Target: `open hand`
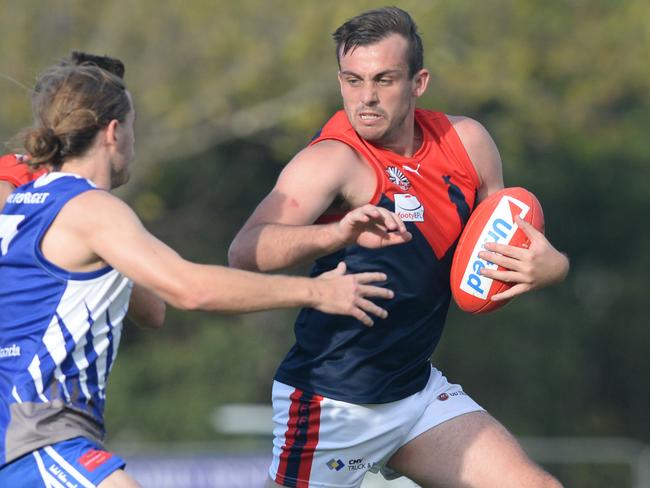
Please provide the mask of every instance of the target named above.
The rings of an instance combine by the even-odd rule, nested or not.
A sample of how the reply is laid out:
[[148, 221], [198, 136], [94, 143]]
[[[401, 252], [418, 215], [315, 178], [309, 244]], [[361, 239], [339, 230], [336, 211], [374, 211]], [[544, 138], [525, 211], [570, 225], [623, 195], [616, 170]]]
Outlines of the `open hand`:
[[319, 276], [316, 280], [318, 286], [318, 294], [314, 308], [322, 312], [341, 315], [349, 315], [357, 319], [367, 326], [372, 326], [374, 322], [369, 314], [382, 318], [386, 318], [388, 314], [386, 310], [380, 307], [368, 299], [368, 297], [375, 297], [387, 299], [393, 298], [394, 294], [390, 289], [369, 285], [369, 283], [385, 281], [388, 277], [382, 272], [367, 272], [346, 275], [346, 266], [344, 262], [340, 262], [336, 268]]
[[394, 213], [371, 204], [366, 204], [347, 213], [336, 225], [337, 231], [344, 246], [355, 243], [365, 248], [379, 248], [404, 243], [410, 241], [412, 236], [406, 229], [404, 222]]
[[493, 301], [508, 299], [528, 291], [545, 287], [564, 280], [569, 270], [569, 259], [554, 248], [544, 235], [527, 222], [517, 216], [515, 221], [528, 237], [530, 241], [529, 248], [524, 248], [491, 242], [485, 244], [486, 251], [479, 253], [480, 258], [500, 266], [504, 270], [483, 268], [480, 273], [484, 276], [504, 282], [514, 284], [511, 288], [492, 297]]

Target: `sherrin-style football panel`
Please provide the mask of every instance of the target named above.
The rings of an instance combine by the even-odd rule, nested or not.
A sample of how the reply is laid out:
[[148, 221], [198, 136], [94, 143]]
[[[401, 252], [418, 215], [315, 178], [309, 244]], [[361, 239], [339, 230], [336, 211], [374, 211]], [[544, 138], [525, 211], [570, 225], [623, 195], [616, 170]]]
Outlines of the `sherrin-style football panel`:
[[511, 285], [486, 278], [480, 275], [479, 270], [483, 267], [497, 269], [498, 267], [479, 258], [478, 254], [486, 242], [497, 242], [526, 248], [530, 244], [527, 236], [514, 222], [514, 216], [519, 215], [543, 233], [544, 221], [541, 206], [533, 194], [521, 187], [505, 188], [491, 195], [476, 207], [462, 233], [453, 257], [450, 278], [452, 294], [456, 303], [462, 310], [472, 313], [487, 313], [503, 306], [507, 301], [492, 302], [491, 297], [495, 294], [507, 290]]

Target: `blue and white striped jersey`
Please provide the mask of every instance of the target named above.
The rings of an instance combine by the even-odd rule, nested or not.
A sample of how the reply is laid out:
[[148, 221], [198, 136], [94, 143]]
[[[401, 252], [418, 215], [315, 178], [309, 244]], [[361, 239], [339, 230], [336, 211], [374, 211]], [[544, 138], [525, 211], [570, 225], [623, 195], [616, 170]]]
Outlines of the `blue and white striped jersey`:
[[48, 261], [41, 252], [40, 245], [44, 235], [64, 205], [73, 198], [86, 191], [96, 189], [92, 182], [73, 174], [51, 173], [18, 188], [8, 198], [0, 218], [0, 466], [28, 452], [52, 443], [79, 436], [101, 441], [104, 433], [103, 416], [107, 379], [116, 356], [122, 329], [122, 320], [127, 311], [132, 282], [112, 267], [85, 273], [68, 272]]

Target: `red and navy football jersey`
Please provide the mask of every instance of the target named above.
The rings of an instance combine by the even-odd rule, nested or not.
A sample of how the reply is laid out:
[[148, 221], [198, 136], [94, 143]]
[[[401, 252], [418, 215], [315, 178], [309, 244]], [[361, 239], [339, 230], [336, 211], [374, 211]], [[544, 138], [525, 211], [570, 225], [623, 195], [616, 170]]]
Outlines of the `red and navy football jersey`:
[[0, 156], [0, 181], [7, 181], [17, 187], [34, 180], [46, 172], [44, 169], [33, 171], [31, 169], [26, 163], [23, 156], [19, 154], [8, 154]]
[[417, 109], [415, 118], [423, 133], [423, 144], [412, 157], [404, 157], [371, 144], [358, 136], [343, 111], [336, 112], [310, 144], [326, 140], [338, 140], [354, 148], [375, 170], [377, 185], [371, 203], [397, 213], [414, 237], [409, 243], [378, 249], [369, 249], [353, 245], [317, 260], [311, 274], [316, 276], [335, 267], [343, 259], [350, 273], [380, 271], [388, 275], [385, 286], [395, 291], [395, 298], [375, 301], [389, 313], [387, 319], [375, 319], [375, 326], [369, 329], [355, 318], [326, 314], [310, 308], [301, 310], [295, 325], [296, 343], [278, 368], [275, 379], [305, 391], [353, 403], [385, 403], [404, 398], [419, 391], [425, 386], [430, 374], [430, 358], [441, 336], [450, 301], [449, 273], [455, 245], [474, 206], [479, 183], [478, 175], [457, 134], [444, 113]]

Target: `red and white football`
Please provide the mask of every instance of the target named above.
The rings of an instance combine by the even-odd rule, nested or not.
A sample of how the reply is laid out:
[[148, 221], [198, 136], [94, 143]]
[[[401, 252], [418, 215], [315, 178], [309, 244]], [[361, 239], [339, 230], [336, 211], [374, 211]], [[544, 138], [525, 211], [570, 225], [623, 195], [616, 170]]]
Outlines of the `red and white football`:
[[495, 269], [504, 269], [477, 256], [486, 242], [493, 242], [526, 248], [530, 245], [530, 241], [524, 232], [513, 220], [518, 214], [523, 220], [533, 225], [538, 230], [544, 233], [544, 217], [540, 203], [532, 193], [522, 187], [511, 187], [495, 192], [479, 204], [472, 213], [460, 237], [453, 257], [450, 277], [452, 296], [459, 307], [464, 311], [476, 314], [487, 313], [503, 306], [509, 300], [491, 301], [491, 296], [509, 289], [512, 285], [482, 276], [479, 272], [482, 268]]

